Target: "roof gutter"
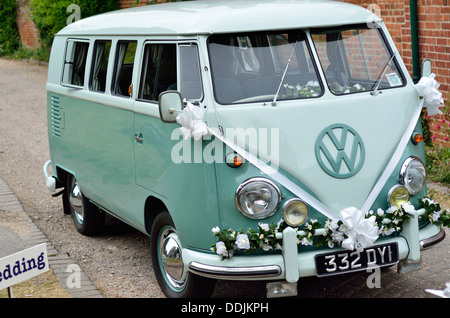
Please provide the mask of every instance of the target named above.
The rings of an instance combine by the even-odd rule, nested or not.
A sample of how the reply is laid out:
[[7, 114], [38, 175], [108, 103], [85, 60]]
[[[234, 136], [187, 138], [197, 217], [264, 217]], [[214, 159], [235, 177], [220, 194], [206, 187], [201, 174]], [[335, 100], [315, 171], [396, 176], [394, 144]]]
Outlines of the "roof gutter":
[[417, 0], [410, 0], [410, 16], [411, 34], [412, 56], [413, 76], [413, 80], [416, 84], [420, 79], [420, 62], [419, 49], [418, 26], [418, 19], [417, 4]]

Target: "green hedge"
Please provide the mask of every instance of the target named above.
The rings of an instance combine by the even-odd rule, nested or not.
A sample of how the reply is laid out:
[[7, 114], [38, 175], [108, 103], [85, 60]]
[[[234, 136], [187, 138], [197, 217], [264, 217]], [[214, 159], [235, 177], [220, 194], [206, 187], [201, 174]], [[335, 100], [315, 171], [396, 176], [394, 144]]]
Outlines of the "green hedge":
[[16, 0], [0, 0], [0, 56], [7, 55], [12, 53], [19, 48], [20, 44], [20, 40], [17, 27], [16, 20]]
[[68, 5], [75, 4], [80, 7], [80, 14], [82, 19], [94, 15], [115, 10], [120, 8], [117, 0], [38, 0], [30, 0], [31, 12], [31, 16], [36, 26], [40, 31], [40, 35], [43, 46], [49, 48], [53, 41], [54, 35], [67, 25], [67, 19], [73, 12], [67, 12]]

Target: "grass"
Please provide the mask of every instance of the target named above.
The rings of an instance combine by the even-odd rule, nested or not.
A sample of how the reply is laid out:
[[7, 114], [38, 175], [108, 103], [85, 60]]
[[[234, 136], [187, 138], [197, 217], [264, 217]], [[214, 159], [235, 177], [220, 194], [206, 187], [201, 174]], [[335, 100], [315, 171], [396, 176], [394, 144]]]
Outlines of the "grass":
[[32, 60], [42, 62], [48, 62], [50, 54], [49, 50], [43, 49], [45, 48], [33, 49], [29, 49], [22, 47], [21, 47], [11, 54], [3, 56], [5, 58], [19, 60]]
[[440, 204], [442, 210], [449, 210], [450, 208], [450, 198], [447, 194], [437, 191], [433, 189], [428, 189], [428, 196], [432, 196], [433, 200], [434, 200]]
[[[33, 278], [25, 281], [16, 285], [12, 286], [13, 294], [13, 298], [69, 298], [71, 297], [61, 286], [57, 278], [54, 274], [51, 269], [49, 271]], [[8, 293], [7, 289], [3, 289], [5, 290], [0, 290], [0, 298], [8, 298]]]

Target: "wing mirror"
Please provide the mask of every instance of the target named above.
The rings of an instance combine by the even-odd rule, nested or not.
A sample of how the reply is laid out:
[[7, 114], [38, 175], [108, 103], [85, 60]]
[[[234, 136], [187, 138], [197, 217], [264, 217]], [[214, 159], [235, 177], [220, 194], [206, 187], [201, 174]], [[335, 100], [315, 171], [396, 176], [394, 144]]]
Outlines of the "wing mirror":
[[425, 59], [422, 63], [422, 72], [421, 76], [423, 77], [427, 77], [431, 75], [432, 71], [431, 70], [431, 61], [429, 59]]
[[159, 94], [159, 108], [160, 118], [163, 122], [168, 123], [176, 123], [176, 118], [178, 114], [182, 112], [184, 103], [183, 104], [182, 94], [177, 91], [167, 91]]

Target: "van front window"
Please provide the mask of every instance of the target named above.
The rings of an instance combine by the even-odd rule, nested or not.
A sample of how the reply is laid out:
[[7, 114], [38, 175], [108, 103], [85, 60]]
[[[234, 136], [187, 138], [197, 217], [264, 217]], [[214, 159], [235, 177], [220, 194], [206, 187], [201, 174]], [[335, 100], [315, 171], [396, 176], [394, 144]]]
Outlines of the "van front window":
[[338, 95], [404, 86], [406, 82], [396, 62], [386, 44], [381, 32], [378, 28], [369, 28], [365, 25], [346, 28], [323, 29], [310, 31], [316, 49], [330, 90], [333, 94]]
[[287, 100], [318, 97], [322, 95], [323, 89], [313, 60], [312, 60], [305, 33], [298, 31], [213, 35], [209, 37], [208, 44], [215, 97], [216, 101], [222, 104], [246, 103], [255, 102], [272, 102], [278, 100]]

